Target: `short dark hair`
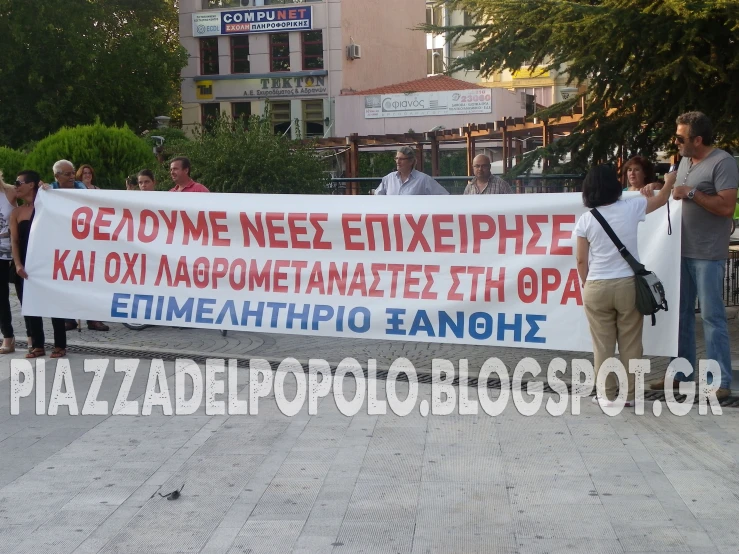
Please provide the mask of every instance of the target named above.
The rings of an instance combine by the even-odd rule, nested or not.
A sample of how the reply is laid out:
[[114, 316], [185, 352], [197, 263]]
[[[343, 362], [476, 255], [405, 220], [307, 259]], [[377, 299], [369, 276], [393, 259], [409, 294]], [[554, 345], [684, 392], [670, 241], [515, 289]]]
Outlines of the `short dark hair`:
[[33, 182], [36, 188], [39, 186], [41, 179], [40, 175], [36, 171], [30, 170], [24, 170], [19, 172], [17, 176], [22, 178], [23, 176], [24, 182]]
[[134, 187], [138, 186], [138, 182], [137, 175], [129, 175], [126, 179], [126, 184], [129, 186], [134, 186]]
[[713, 143], [713, 128], [711, 120], [704, 113], [695, 111], [682, 114], [677, 117], [676, 123], [679, 125], [688, 125], [690, 130], [690, 138], [702, 137], [704, 145], [709, 146]]
[[136, 175], [139, 177], [147, 177], [151, 179], [152, 181], [156, 181], [154, 175], [152, 171], [148, 169], [143, 169]]
[[187, 169], [188, 171], [188, 175], [190, 175], [191, 164], [189, 158], [182, 156], [181, 157], [177, 157], [173, 159], [170, 161], [170, 165], [175, 162], [181, 162], [181, 165], [182, 169]]
[[629, 168], [635, 165], [639, 165], [642, 169], [645, 175], [645, 185], [656, 181], [657, 179], [654, 164], [644, 157], [638, 155], [629, 159], [622, 168], [622, 177], [621, 181], [622, 187], [628, 187], [628, 177], [627, 172]]
[[586, 176], [583, 182], [583, 190], [582, 195], [584, 205], [589, 208], [593, 208], [614, 203], [622, 196], [622, 187], [615, 170], [611, 165], [602, 164], [592, 168]]

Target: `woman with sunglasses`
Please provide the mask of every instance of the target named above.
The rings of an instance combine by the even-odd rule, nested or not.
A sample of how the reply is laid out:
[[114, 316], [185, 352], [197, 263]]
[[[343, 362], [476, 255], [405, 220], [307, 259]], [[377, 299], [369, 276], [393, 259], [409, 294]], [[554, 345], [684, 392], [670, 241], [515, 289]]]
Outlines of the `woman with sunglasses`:
[[0, 172], [0, 190], [5, 194], [0, 194], [0, 330], [3, 335], [3, 341], [0, 347], [0, 354], [6, 354], [15, 352], [15, 345], [14, 330], [12, 324], [12, 316], [9, 297], [10, 293], [10, 274], [12, 259], [10, 233], [10, 217], [13, 210], [17, 207], [16, 194], [16, 189], [13, 185], [9, 185], [4, 182], [2, 172]]
[[[23, 302], [23, 281], [29, 278], [24, 266], [26, 257], [31, 226], [35, 214], [34, 203], [39, 188], [40, 176], [34, 171], [26, 170], [19, 174], [16, 181], [16, 189], [17, 197], [23, 201], [22, 205], [14, 209], [10, 218], [10, 226], [12, 251], [18, 277], [16, 282], [19, 301]], [[26, 316], [25, 321], [31, 340], [26, 358], [37, 358], [45, 355], [45, 340], [42, 317], [37, 316]], [[52, 318], [52, 324], [54, 332], [54, 348], [50, 356], [52, 358], [59, 358], [66, 355], [66, 337], [65, 320], [61, 318]]]

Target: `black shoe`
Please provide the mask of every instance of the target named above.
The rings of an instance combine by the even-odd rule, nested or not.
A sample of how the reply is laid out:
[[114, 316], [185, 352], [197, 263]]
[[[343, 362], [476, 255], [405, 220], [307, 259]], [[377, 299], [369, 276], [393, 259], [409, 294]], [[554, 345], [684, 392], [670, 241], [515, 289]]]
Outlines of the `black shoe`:
[[88, 321], [87, 326], [89, 330], [102, 331], [109, 331], [109, 327], [103, 323], [98, 321]]
[[76, 321], [72, 320], [67, 320], [65, 323], [65, 331], [69, 331], [77, 329], [78, 326]]

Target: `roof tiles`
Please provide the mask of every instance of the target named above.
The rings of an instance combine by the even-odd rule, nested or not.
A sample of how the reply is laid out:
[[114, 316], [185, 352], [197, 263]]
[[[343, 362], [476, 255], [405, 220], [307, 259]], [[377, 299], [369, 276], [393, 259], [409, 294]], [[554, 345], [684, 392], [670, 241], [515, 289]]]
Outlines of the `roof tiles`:
[[354, 95], [395, 94], [419, 92], [429, 92], [458, 90], [481, 89], [487, 88], [477, 84], [457, 79], [444, 75], [436, 75], [430, 77], [366, 90], [349, 92], [343, 94]]

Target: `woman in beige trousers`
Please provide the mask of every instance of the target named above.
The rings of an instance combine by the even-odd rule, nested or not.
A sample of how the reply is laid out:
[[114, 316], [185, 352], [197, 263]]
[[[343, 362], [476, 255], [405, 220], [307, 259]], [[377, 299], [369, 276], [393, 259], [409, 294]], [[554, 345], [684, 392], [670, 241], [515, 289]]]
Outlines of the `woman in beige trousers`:
[[[628, 372], [629, 360], [642, 358], [643, 351], [642, 344], [643, 315], [636, 309], [635, 283], [634, 272], [621, 255], [601, 225], [589, 211], [580, 217], [575, 228], [577, 239], [577, 268], [584, 289], [583, 302], [592, 337], [596, 375], [605, 360], [614, 357], [617, 343], [622, 363], [627, 371], [628, 388], [626, 406], [634, 406], [634, 375]], [[648, 198], [641, 196], [622, 199], [622, 186], [613, 167], [606, 165], [599, 165], [590, 170], [583, 183], [583, 202], [587, 208], [597, 208], [630, 253], [638, 260], [637, 235], [638, 224], [645, 220], [645, 215], [663, 206], [668, 201], [675, 179], [674, 174], [667, 174], [665, 185], [656, 196]], [[594, 397], [594, 401], [609, 406], [618, 394], [618, 380], [612, 372], [606, 380], [605, 398]]]

